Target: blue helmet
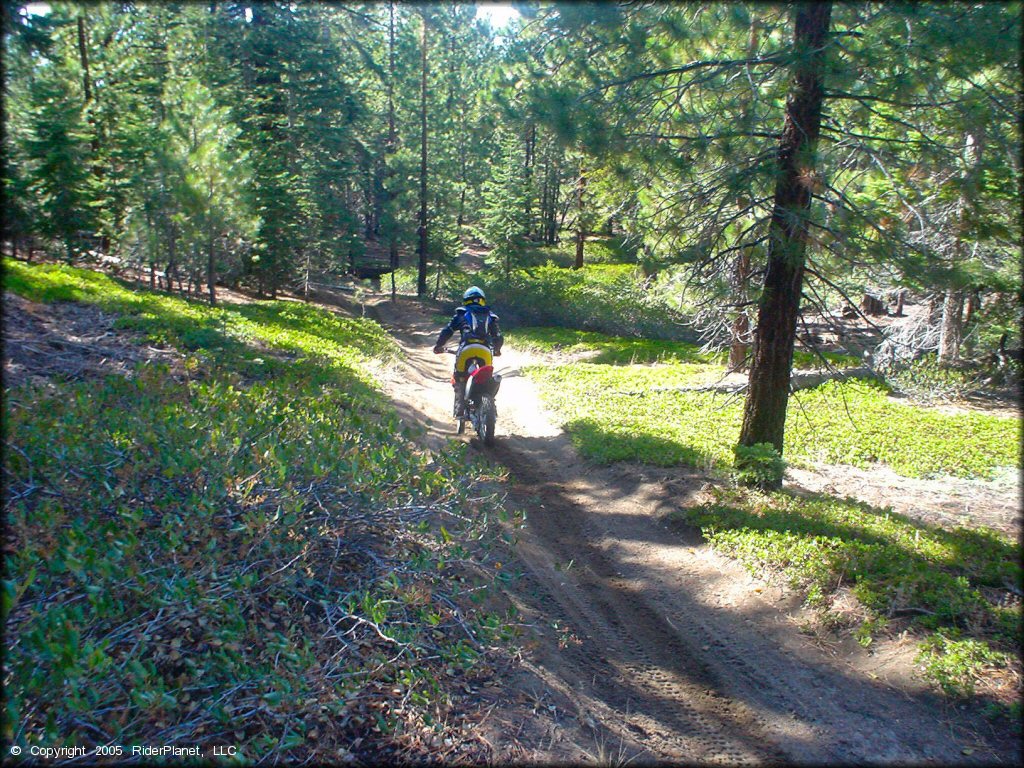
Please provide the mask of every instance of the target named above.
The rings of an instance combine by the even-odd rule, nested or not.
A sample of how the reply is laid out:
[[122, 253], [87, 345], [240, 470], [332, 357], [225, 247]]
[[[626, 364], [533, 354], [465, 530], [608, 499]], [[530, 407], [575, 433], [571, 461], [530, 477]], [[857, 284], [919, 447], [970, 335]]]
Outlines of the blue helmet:
[[463, 294], [463, 302], [466, 306], [473, 304], [483, 305], [487, 302], [483, 291], [478, 287], [472, 286]]

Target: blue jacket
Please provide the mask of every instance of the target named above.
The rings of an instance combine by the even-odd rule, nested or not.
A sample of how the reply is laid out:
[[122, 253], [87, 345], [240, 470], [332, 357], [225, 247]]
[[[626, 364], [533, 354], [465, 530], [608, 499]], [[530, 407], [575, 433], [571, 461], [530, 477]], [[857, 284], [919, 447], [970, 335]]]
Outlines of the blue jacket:
[[486, 344], [496, 353], [500, 353], [504, 341], [498, 323], [498, 316], [491, 311], [487, 306], [471, 305], [457, 308], [452, 318], [439, 335], [435, 347], [443, 346], [456, 332], [460, 333], [460, 345], [472, 341], [478, 341]]

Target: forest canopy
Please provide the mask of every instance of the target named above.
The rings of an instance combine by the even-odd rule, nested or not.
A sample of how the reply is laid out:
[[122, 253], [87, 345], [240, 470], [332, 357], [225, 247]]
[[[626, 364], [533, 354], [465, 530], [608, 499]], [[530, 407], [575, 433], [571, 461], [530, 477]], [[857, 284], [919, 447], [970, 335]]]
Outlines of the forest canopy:
[[956, 362], [963, 342], [990, 350], [1020, 337], [1020, 3], [832, 3], [819, 50], [799, 42], [793, 25], [802, 5], [750, 3], [521, 3], [498, 30], [470, 3], [214, 3], [10, 3], [4, 5], [6, 247], [17, 254], [44, 251], [69, 261], [112, 261], [146, 271], [154, 285], [215, 293], [215, 284], [250, 286], [264, 296], [345, 272], [370, 277], [415, 264], [417, 294], [444, 286], [466, 237], [482, 238], [505, 279], [536, 262], [536, 248], [564, 248], [579, 268], [595, 235], [613, 236], [655, 289], [676, 302], [707, 341], [736, 347], [737, 365], [746, 354], [768, 265], [787, 112], [809, 67], [820, 84], [819, 129], [792, 163], [793, 185], [809, 195], [798, 216], [802, 253], [800, 306], [828, 312], [841, 303], [911, 291], [933, 300], [935, 319], [907, 344]]

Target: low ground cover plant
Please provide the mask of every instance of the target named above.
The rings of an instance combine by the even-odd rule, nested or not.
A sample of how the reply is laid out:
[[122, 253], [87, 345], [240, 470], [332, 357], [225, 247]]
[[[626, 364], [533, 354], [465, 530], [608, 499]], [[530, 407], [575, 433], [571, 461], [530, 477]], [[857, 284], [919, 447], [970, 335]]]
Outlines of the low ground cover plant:
[[[695, 361], [652, 365], [603, 365], [592, 362], [530, 367], [527, 372], [541, 384], [542, 397], [557, 413], [584, 456], [602, 462], [633, 460], [664, 466], [681, 463], [724, 468], [731, 466], [742, 417], [742, 400], [739, 394], [700, 389], [723, 379], [724, 367]], [[1017, 419], [975, 412], [949, 413], [895, 400], [883, 384], [865, 380], [832, 381], [794, 394], [787, 414], [785, 460], [798, 466], [816, 462], [867, 467], [881, 463], [910, 478], [943, 475], [990, 478], [1020, 466], [1021, 425]], [[608, 346], [610, 358], [625, 358], [616, 342]], [[589, 338], [586, 343], [600, 351], [601, 343]]]
[[122, 316], [122, 326], [181, 350], [183, 370], [144, 364], [131, 375], [26, 385], [4, 391], [5, 573], [2, 594], [6, 633], [4, 738], [12, 744], [57, 746], [174, 743], [239, 746], [243, 760], [338, 761], [348, 754], [407, 758], [439, 751], [421, 739], [424, 732], [451, 739], [450, 756], [472, 754], [471, 723], [449, 718], [456, 691], [489, 673], [496, 647], [513, 636], [505, 616], [478, 606], [496, 577], [488, 564], [495, 533], [488, 521], [506, 513], [476, 480], [488, 474], [457, 449], [436, 458], [418, 450], [372, 382], [373, 367], [394, 353], [377, 325], [288, 301], [216, 308], [130, 288], [101, 274], [66, 268], [7, 263], [5, 287], [33, 299], [90, 301]]
[[507, 340], [517, 347], [532, 351], [576, 356], [587, 353], [586, 358], [589, 363], [610, 365], [641, 364], [659, 362], [723, 363], [728, 355], [724, 353], [706, 352], [698, 345], [689, 342], [613, 336], [596, 332], [557, 327], [533, 327], [513, 327], [506, 335]]
[[[1013, 597], [1022, 584], [1018, 545], [1009, 537], [987, 529], [946, 529], [917, 522], [897, 514], [856, 501], [824, 495], [800, 496], [785, 492], [765, 493], [747, 489], [715, 488], [705, 503], [680, 511], [677, 517], [699, 528], [713, 548], [739, 560], [755, 577], [780, 578], [801, 592], [825, 620], [852, 628], [865, 646], [882, 630], [910, 627], [922, 641], [920, 657], [922, 674], [951, 696], [973, 696], [977, 683], [987, 678], [987, 693], [1002, 698], [1007, 706], [1015, 699], [1013, 680], [1019, 681], [1020, 665], [1013, 652], [1021, 642], [1021, 602]], [[844, 617], [832, 610], [840, 589], [850, 591], [860, 610]], [[995, 669], [1007, 671], [988, 679]]]
[[[505, 336], [518, 347], [547, 354], [586, 355], [588, 362], [614, 365], [677, 362], [719, 364], [724, 365], [728, 357], [727, 350], [708, 350], [695, 343], [657, 339], [623, 337], [569, 328], [545, 326], [511, 328]], [[858, 365], [860, 361], [852, 356], [829, 352], [818, 353], [805, 350], [795, 350], [794, 366], [799, 370], [821, 368], [826, 364], [841, 368]]]

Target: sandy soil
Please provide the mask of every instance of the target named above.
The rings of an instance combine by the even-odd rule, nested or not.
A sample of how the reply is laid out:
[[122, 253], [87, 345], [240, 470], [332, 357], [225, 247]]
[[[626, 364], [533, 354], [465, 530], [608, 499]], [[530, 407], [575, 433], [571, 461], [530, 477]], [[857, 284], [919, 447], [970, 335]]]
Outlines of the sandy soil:
[[[584, 463], [542, 407], [534, 385], [520, 371], [531, 359], [509, 347], [496, 362], [504, 377], [499, 397], [498, 445], [484, 454], [511, 471], [511, 499], [526, 511], [527, 523], [516, 548], [523, 574], [509, 594], [536, 632], [532, 648], [496, 703], [488, 737], [501, 760], [625, 762], [630, 759], [698, 763], [966, 763], [1015, 762], [1017, 740], [995, 731], [974, 712], [953, 707], [931, 694], [913, 675], [913, 645], [900, 639], [877, 643], [870, 653], [853, 642], [844, 646], [800, 629], [808, 620], [795, 595], [752, 578], [736, 564], [711, 552], [694, 531], [671, 527], [666, 513], [698, 500], [707, 479], [695, 470], [662, 470], [630, 465], [599, 467]], [[383, 300], [367, 310], [393, 331], [409, 354], [408, 368], [396, 369], [386, 386], [405, 419], [426, 426], [428, 442], [437, 449], [454, 436], [448, 358], [430, 352], [438, 327], [410, 302], [397, 309]], [[809, 487], [878, 491], [869, 501], [900, 504], [903, 479], [822, 472], [796, 473], [791, 479]], [[986, 521], [1008, 530], [1015, 524], [1017, 485], [988, 508]], [[949, 486], [928, 488], [935, 514], [961, 515], [962, 498], [944, 513]]]

